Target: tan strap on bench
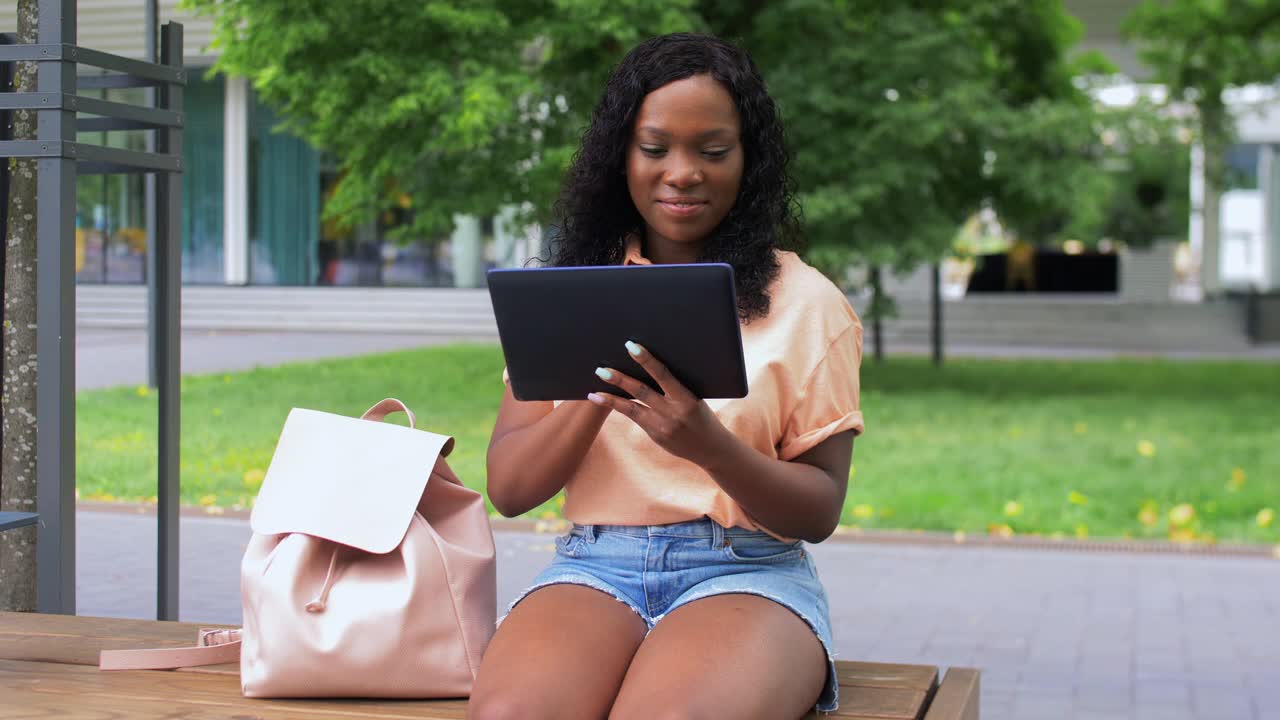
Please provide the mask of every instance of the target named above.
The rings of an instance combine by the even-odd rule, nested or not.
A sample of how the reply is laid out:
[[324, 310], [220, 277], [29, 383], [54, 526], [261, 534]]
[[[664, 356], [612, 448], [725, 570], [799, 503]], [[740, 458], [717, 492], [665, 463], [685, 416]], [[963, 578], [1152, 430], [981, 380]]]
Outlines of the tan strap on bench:
[[241, 648], [241, 630], [200, 629], [198, 645], [194, 647], [127, 650], [101, 650], [99, 670], [143, 670], [170, 669], [238, 662]]

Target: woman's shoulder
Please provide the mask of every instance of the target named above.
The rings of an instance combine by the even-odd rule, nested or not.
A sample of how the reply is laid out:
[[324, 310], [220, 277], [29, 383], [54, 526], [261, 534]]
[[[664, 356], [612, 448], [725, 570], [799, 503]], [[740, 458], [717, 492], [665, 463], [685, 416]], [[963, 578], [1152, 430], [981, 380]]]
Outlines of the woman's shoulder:
[[819, 316], [830, 329], [837, 332], [843, 331], [851, 325], [861, 324], [845, 293], [823, 273], [806, 262], [796, 252], [778, 250], [779, 272], [770, 296], [770, 316], [777, 314], [797, 316]]

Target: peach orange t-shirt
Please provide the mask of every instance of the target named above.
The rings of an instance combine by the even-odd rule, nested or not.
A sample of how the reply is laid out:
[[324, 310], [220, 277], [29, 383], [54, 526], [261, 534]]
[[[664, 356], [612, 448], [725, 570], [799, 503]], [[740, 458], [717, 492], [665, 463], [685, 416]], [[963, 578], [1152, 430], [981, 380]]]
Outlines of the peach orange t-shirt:
[[[741, 326], [749, 392], [743, 399], [706, 400], [721, 422], [743, 442], [772, 458], [791, 461], [835, 434], [851, 430], [860, 435], [864, 428], [859, 402], [859, 371], [862, 347], [862, 325], [841, 291], [829, 280], [791, 252], [779, 252], [780, 271], [769, 289], [769, 314]], [[564, 516], [578, 524], [654, 525], [696, 520], [705, 516], [725, 527], [763, 529], [699, 466], [662, 450], [633, 421], [618, 413], [611, 413], [573, 476], [566, 482]], [[647, 264], [636, 238], [628, 244], [624, 264]]]

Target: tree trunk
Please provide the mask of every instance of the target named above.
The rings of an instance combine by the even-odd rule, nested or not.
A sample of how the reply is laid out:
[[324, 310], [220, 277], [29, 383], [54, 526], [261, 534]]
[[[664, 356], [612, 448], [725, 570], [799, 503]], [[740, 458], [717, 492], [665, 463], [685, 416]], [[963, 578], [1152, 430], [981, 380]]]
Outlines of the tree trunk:
[[[0, 400], [0, 510], [36, 512], [37, 475], [36, 470], [36, 261], [37, 245], [36, 222], [36, 160], [9, 159], [9, 191], [5, 240], [3, 296], [3, 358], [0, 373], [4, 381]], [[33, 611], [36, 607], [36, 526], [0, 532], [0, 610]], [[18, 43], [36, 43], [38, 24], [38, 0], [19, 0], [17, 6]], [[16, 111], [11, 113], [11, 139], [36, 139], [36, 112]], [[37, 69], [35, 63], [17, 63], [13, 89], [18, 92], [36, 92]]]

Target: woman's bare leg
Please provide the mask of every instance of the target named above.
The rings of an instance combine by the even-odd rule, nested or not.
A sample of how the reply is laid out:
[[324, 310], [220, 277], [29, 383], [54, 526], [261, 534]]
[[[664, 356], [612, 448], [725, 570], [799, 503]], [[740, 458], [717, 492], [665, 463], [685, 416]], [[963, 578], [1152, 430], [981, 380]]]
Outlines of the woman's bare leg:
[[519, 603], [503, 621], [485, 653], [469, 705], [468, 717], [481, 720], [573, 718], [587, 720], [607, 717], [627, 669], [647, 630], [645, 622], [629, 607], [603, 592], [580, 585], [559, 584], [537, 589]]
[[643, 642], [630, 665], [610, 717], [616, 720], [643, 718], [651, 720], [718, 718], [783, 720], [802, 717], [813, 708], [826, 682], [828, 664], [826, 653], [811, 628], [787, 608], [765, 598], [744, 594], [727, 594], [701, 599], [677, 608], [659, 622]]

